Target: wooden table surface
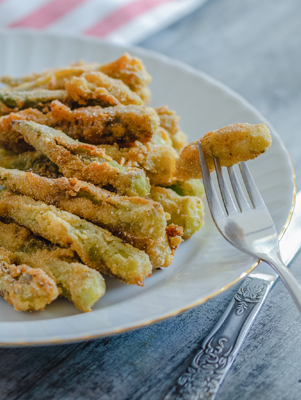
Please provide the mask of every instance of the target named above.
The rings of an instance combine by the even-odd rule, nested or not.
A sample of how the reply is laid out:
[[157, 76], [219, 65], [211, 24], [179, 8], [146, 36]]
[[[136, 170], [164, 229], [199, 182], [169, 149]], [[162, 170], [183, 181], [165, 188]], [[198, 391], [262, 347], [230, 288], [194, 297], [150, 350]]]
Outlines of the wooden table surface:
[[[229, 86], [243, 96], [260, 111], [274, 125], [290, 152], [296, 170], [297, 186], [301, 187], [301, 2], [297, 0], [210, 0], [191, 15], [141, 43], [143, 47], [160, 52], [206, 72]], [[0, 400], [47, 400], [77, 400], [82, 399], [113, 400], [161, 400], [180, 374], [184, 372], [197, 350], [204, 337], [211, 329], [223, 312], [238, 286], [236, 286], [208, 302], [179, 316], [143, 329], [113, 337], [77, 344], [32, 348], [0, 349]], [[282, 283], [278, 281], [267, 299], [218, 395], [216, 400], [248, 400], [301, 399], [301, 318]], [[301, 283], [301, 252], [291, 264], [291, 269]]]

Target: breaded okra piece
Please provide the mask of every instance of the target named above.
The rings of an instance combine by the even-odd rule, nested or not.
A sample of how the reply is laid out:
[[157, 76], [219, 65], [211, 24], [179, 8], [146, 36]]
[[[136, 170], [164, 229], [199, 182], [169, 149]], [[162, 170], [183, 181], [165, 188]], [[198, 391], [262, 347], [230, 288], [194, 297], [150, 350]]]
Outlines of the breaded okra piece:
[[171, 141], [169, 133], [162, 127], [160, 126], [156, 131], [152, 138], [151, 143], [155, 145], [167, 145], [172, 147], [172, 141]]
[[151, 81], [151, 76], [147, 72], [141, 60], [138, 58], [130, 56], [127, 52], [120, 57], [116, 60], [107, 64], [101, 66], [100, 71], [114, 79], [119, 79], [123, 81], [132, 91], [136, 93], [147, 103], [149, 102], [150, 98], [150, 93], [147, 87]]
[[34, 148], [24, 140], [24, 137], [18, 131], [14, 130], [12, 124], [11, 126], [11, 121], [16, 120], [27, 120], [36, 122], [45, 125], [53, 126], [54, 122], [51, 117], [51, 113], [45, 114], [38, 110], [33, 108], [28, 108], [30, 109], [23, 110], [16, 113], [11, 113], [7, 115], [0, 117], [0, 146], [5, 149], [15, 151], [16, 153], [20, 153], [32, 150], [34, 150]]
[[0, 296], [2, 297], [18, 311], [25, 311], [29, 312], [43, 310], [46, 305], [50, 303], [58, 297], [59, 293], [58, 289], [53, 279], [48, 276], [44, 271], [39, 268], [32, 268], [27, 265], [15, 265], [16, 259], [13, 253], [1, 248], [0, 249]]
[[42, 124], [48, 125], [61, 130], [69, 136], [76, 139], [92, 144], [112, 144], [117, 143], [123, 146], [129, 146], [137, 140], [143, 143], [147, 143], [151, 141], [152, 137], [159, 125], [159, 119], [156, 113], [152, 108], [134, 105], [119, 105], [114, 107], [102, 108], [98, 106], [94, 107], [79, 108], [72, 110], [58, 101], [54, 101], [51, 105], [51, 111], [49, 114], [49, 123], [46, 122]]
[[57, 178], [62, 176], [56, 164], [49, 160], [44, 154], [37, 151], [30, 151], [20, 154], [10, 155], [0, 158], [0, 167], [8, 169], [16, 169], [22, 171], [30, 171], [39, 175], [44, 176], [50, 178]]
[[35, 79], [31, 81], [25, 82], [12, 89], [15, 90], [32, 90], [38, 88], [42, 88], [52, 90], [60, 90], [65, 89], [65, 82], [69, 79], [75, 76], [81, 76], [84, 72], [97, 70], [99, 67], [99, 63], [91, 63], [89, 64], [77, 65], [66, 67], [54, 69], [47, 71]]
[[177, 225], [183, 228], [183, 239], [188, 239], [197, 231], [202, 227], [204, 214], [203, 204], [200, 198], [189, 196], [181, 196], [172, 190], [170, 189], [156, 186], [151, 188], [150, 198], [160, 203], [163, 207], [165, 212], [169, 213], [171, 217], [168, 223]]
[[101, 186], [110, 185], [114, 187], [119, 194], [130, 196], [137, 195], [143, 197], [149, 193], [149, 183], [143, 171], [135, 168], [128, 169], [118, 163], [105, 154], [104, 150], [98, 148], [92, 145], [88, 145], [74, 140], [58, 130], [29, 121], [12, 121], [14, 128], [23, 135], [26, 140], [39, 151], [43, 153], [53, 162], [57, 165], [62, 173], [67, 177], [75, 177]]
[[247, 123], [238, 123], [233, 125], [229, 125], [220, 129], [207, 133], [203, 138], [188, 145], [184, 148], [177, 162], [177, 170], [176, 175], [179, 180], [198, 179], [202, 178], [201, 170], [199, 162], [199, 156], [198, 143], [201, 142], [202, 147], [209, 171], [212, 172], [215, 168], [213, 158], [219, 158], [221, 167], [229, 167], [242, 161], [246, 161], [257, 157], [266, 151], [271, 146], [272, 140], [269, 130], [265, 124], [252, 125]]
[[168, 267], [172, 262], [174, 257], [175, 251], [179, 245], [182, 241], [183, 230], [181, 227], [171, 224], [166, 228], [166, 232], [163, 237], [159, 237], [155, 240], [149, 238], [145, 239], [129, 238], [129, 243], [143, 251], [148, 255], [153, 268]]
[[175, 111], [171, 110], [166, 106], [162, 106], [155, 109], [160, 119], [160, 123], [161, 127], [165, 129], [169, 133], [171, 141], [172, 141], [172, 145], [179, 154], [181, 151], [188, 142], [186, 134], [183, 132], [181, 130], [178, 123], [180, 118], [176, 115]]
[[91, 311], [92, 306], [105, 294], [105, 283], [103, 278], [99, 272], [84, 265], [78, 262], [77, 256], [73, 250], [69, 249], [61, 248], [33, 235], [29, 230], [14, 223], [4, 223], [0, 222], [0, 246], [13, 253], [15, 262], [19, 264], [26, 264], [33, 268], [37, 268], [44, 271], [50, 277], [54, 280], [59, 290], [59, 294], [73, 302], [78, 309], [85, 312]]
[[186, 181], [182, 181], [176, 180], [169, 188], [176, 192], [178, 195], [183, 196], [195, 196], [201, 198], [203, 197], [204, 193], [204, 187], [202, 181], [198, 179], [191, 179]]
[[136, 141], [134, 146], [130, 148], [119, 148], [116, 144], [115, 146], [109, 145], [101, 145], [98, 147], [104, 149], [106, 154], [119, 163], [128, 168], [135, 167], [143, 168], [152, 185], [169, 185], [173, 183], [176, 170], [176, 162], [178, 157], [176, 151], [171, 146], [161, 145], [155, 145], [151, 144], [143, 145], [140, 142]]
[[18, 223], [26, 227], [36, 234], [41, 236], [55, 244], [65, 247], [70, 248], [76, 252], [84, 263], [90, 267], [114, 277], [129, 284], [136, 284], [143, 287], [143, 282], [146, 277], [151, 275], [151, 265], [148, 257], [144, 252], [139, 250], [128, 244], [123, 243], [121, 239], [113, 235], [108, 231], [76, 216], [68, 212], [59, 210], [56, 207], [47, 205], [40, 201], [36, 201], [28, 196], [15, 195], [7, 191], [2, 191], [0, 201], [0, 211], [2, 216], [6, 216], [13, 219]]
[[64, 84], [67, 91], [69, 100], [70, 100], [82, 105], [96, 105], [111, 106], [119, 104], [128, 105], [132, 104], [135, 105], [143, 105], [143, 101], [141, 99], [136, 93], [131, 91], [128, 86], [118, 79], [113, 79], [99, 71], [97, 72], [87, 72], [78, 77], [73, 77]]
[[4, 114], [8, 114], [9, 112], [16, 111], [31, 107], [38, 108], [43, 108], [48, 105], [54, 100], [58, 100], [63, 101], [66, 99], [66, 94], [67, 94], [65, 90], [55, 90], [38, 89], [30, 91], [10, 91], [0, 90], [0, 113]]
[[11, 170], [0, 167], [0, 183], [11, 191], [30, 196], [37, 200], [43, 201], [49, 205], [53, 205], [63, 210], [70, 212], [105, 228], [116, 234], [122, 234], [126, 236], [143, 239], [149, 238], [155, 240], [165, 235], [166, 223], [165, 213], [161, 205], [151, 200], [138, 197], [129, 197], [119, 196], [88, 183], [72, 178], [49, 179], [30, 172], [23, 172], [16, 169]]
[[5, 75], [0, 77], [0, 82], [5, 84], [10, 87], [10, 90], [24, 83], [26, 83], [34, 81], [42, 75], [37, 73], [36, 73], [32, 73], [22, 77], [13, 77], [9, 75]]
[[95, 63], [79, 63], [66, 67], [60, 67], [48, 69], [40, 73], [33, 73], [19, 78], [15, 78], [8, 76], [4, 76], [0, 77], [0, 82], [1, 82], [11, 87], [12, 90], [32, 90], [37, 88], [41, 88], [55, 90], [64, 89], [66, 80], [73, 76], [78, 76], [85, 72], [93, 70], [98, 70], [101, 64]]
[[109, 230], [124, 241], [145, 252], [149, 257], [151, 263], [154, 268], [165, 267], [169, 266], [172, 261], [175, 251], [181, 240], [182, 233], [177, 230], [177, 235], [169, 236], [166, 230], [170, 231], [170, 227], [166, 227], [166, 219], [162, 206], [158, 203], [139, 197], [133, 197], [129, 198], [117, 196], [86, 182], [79, 181], [75, 178], [46, 179], [32, 173], [27, 173], [16, 170], [7, 170], [0, 167], [0, 182], [11, 191], [31, 196], [36, 200], [40, 200], [88, 220]]
[[13, 128], [10, 121], [17, 120], [25, 120], [32, 121], [61, 130], [66, 134], [74, 139], [80, 140], [94, 145], [103, 144], [111, 144], [118, 143], [123, 146], [129, 146], [137, 140], [143, 143], [150, 142], [159, 125], [159, 118], [153, 109], [135, 105], [125, 106], [121, 105], [107, 108], [102, 108], [98, 106], [82, 108], [71, 110], [70, 108], [58, 101], [51, 102], [51, 111], [46, 114], [44, 114], [36, 109], [29, 109], [7, 115], [0, 118], [0, 147], [18, 152], [24, 152], [33, 148], [27, 143], [26, 143], [22, 135]]

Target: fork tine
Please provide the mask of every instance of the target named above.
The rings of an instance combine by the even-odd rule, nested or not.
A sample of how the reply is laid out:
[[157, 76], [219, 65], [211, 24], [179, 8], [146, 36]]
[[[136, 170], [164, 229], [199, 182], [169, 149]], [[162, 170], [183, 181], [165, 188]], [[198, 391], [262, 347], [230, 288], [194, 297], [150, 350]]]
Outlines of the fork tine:
[[218, 158], [214, 158], [214, 162], [218, 181], [221, 194], [226, 211], [228, 215], [233, 212], [237, 211], [227, 186], [224, 180], [223, 173], [221, 168], [220, 163]]
[[249, 205], [243, 191], [239, 182], [236, 175], [234, 168], [232, 166], [227, 168], [232, 187], [237, 201], [237, 203], [241, 211], [243, 211], [243, 209], [249, 208]]
[[221, 206], [214, 187], [212, 181], [207, 165], [204, 155], [202, 147], [200, 141], [198, 144], [200, 165], [201, 169], [203, 182], [208, 203], [210, 211], [214, 220], [219, 217], [224, 217], [224, 213]]
[[239, 164], [239, 167], [250, 198], [254, 207], [255, 208], [260, 206], [264, 206], [266, 208], [265, 204], [257, 187], [247, 166], [244, 161]]

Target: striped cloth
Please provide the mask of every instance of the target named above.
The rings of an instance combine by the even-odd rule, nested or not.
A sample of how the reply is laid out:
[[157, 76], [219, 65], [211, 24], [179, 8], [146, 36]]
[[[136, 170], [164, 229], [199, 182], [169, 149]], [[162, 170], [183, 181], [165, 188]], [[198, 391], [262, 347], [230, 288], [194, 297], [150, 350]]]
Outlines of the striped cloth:
[[206, 0], [0, 0], [0, 28], [23, 28], [42, 29], [47, 31], [74, 34], [81, 34], [100, 37], [119, 43], [136, 43], [144, 39], [156, 31], [172, 23], [191, 12]]

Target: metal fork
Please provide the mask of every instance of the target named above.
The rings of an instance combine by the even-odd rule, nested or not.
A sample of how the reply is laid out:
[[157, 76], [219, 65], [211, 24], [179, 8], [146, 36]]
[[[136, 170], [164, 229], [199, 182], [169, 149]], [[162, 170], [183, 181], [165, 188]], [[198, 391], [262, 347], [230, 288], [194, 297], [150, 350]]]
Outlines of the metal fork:
[[233, 167], [228, 167], [228, 173], [233, 190], [238, 206], [236, 207], [232, 197], [224, 179], [222, 169], [220, 165], [219, 159], [215, 158], [214, 160], [217, 177], [222, 199], [224, 204], [225, 212], [223, 210], [215, 190], [206, 162], [201, 144], [199, 142], [199, 151], [200, 163], [205, 191], [210, 211], [214, 222], [219, 231], [228, 242], [238, 249], [269, 264], [278, 274], [287, 288], [297, 307], [301, 313], [301, 286], [283, 262], [280, 255], [278, 243], [278, 236], [274, 223], [246, 164], [242, 161], [239, 166], [250, 200], [249, 204], [238, 180]]

